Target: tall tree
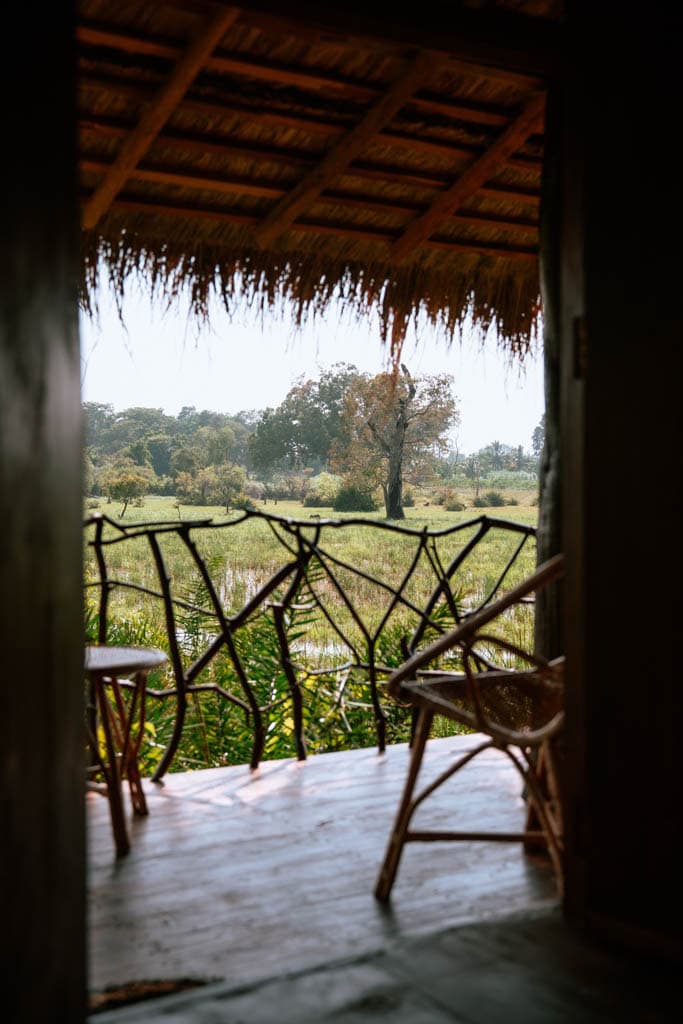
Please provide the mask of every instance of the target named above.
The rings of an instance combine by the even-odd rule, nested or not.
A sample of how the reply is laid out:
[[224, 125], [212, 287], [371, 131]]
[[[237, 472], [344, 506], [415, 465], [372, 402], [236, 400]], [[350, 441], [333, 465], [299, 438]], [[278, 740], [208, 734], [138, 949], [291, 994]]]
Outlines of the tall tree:
[[346, 474], [353, 483], [373, 490], [378, 484], [382, 488], [387, 519], [401, 519], [405, 517], [403, 506], [403, 477], [405, 471], [421, 469], [426, 462], [446, 449], [448, 431], [459, 419], [452, 388], [452, 379], [447, 374], [413, 378], [406, 366], [402, 365], [400, 376], [384, 373], [371, 377], [364, 375], [357, 377], [346, 390], [342, 418], [342, 432], [334, 450], [334, 463], [337, 469]]
[[546, 416], [544, 412], [539, 423], [535, 428], [532, 434], [532, 450], [535, 457], [540, 460], [543, 449], [545, 438], [545, 422]]
[[130, 457], [120, 457], [106, 466], [99, 475], [99, 485], [103, 493], [108, 496], [109, 500], [120, 500], [123, 504], [119, 516], [123, 518], [130, 502], [135, 499], [141, 499], [153, 490], [155, 481], [154, 473], [150, 466], [137, 465]]
[[327, 465], [330, 447], [340, 433], [345, 391], [359, 374], [353, 365], [340, 363], [321, 374], [318, 380], [299, 378], [278, 407], [264, 410], [249, 441], [249, 450], [254, 467], [266, 475], [278, 470], [301, 470], [305, 468], [324, 469]]
[[83, 407], [84, 435], [85, 446], [97, 450], [101, 448], [104, 440], [115, 419], [114, 405], [108, 403], [84, 402]]
[[479, 493], [481, 481], [482, 469], [482, 462], [480, 453], [478, 452], [469, 456], [465, 463], [465, 474], [473, 483], [475, 490], [475, 499], [479, 498]]

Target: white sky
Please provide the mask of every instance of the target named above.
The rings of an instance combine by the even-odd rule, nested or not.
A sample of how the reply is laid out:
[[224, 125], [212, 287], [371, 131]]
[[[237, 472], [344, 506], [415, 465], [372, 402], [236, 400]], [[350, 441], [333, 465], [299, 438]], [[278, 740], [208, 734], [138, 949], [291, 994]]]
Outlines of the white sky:
[[[292, 323], [273, 318], [258, 324], [252, 316], [230, 319], [220, 307], [212, 310], [211, 327], [198, 329], [178, 307], [165, 313], [145, 295], [129, 293], [125, 299], [122, 325], [108, 293], [101, 297], [99, 323], [81, 318], [82, 382], [83, 400], [110, 403], [118, 410], [134, 406], [157, 407], [174, 416], [184, 405], [231, 414], [244, 409], [259, 409], [279, 404], [300, 373], [312, 377], [337, 362], [353, 363], [362, 371], [376, 373], [386, 368], [386, 356], [375, 324], [351, 324], [331, 315], [297, 333]], [[496, 440], [530, 449], [532, 432], [543, 414], [543, 379], [541, 354], [526, 357], [523, 367], [510, 364], [491, 338], [483, 348], [481, 335], [470, 332], [450, 349], [425, 327], [417, 343], [414, 337], [406, 342], [402, 359], [414, 375], [449, 372], [453, 377], [461, 421], [453, 436], [461, 452], [468, 453]]]

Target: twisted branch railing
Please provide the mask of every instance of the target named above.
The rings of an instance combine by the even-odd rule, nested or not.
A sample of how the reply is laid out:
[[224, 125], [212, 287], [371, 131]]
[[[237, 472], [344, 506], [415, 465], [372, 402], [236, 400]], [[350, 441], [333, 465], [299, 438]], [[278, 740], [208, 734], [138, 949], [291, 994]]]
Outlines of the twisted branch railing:
[[[396, 667], [383, 664], [379, 653], [389, 622], [402, 622], [402, 654], [407, 657], [428, 636], [439, 634], [489, 603], [507, 586], [526, 544], [535, 537], [535, 527], [483, 516], [440, 530], [419, 529], [365, 519], [325, 520], [295, 520], [247, 510], [231, 521], [166, 521], [124, 524], [98, 514], [85, 520], [86, 537], [93, 554], [84, 586], [99, 590], [97, 639], [101, 644], [107, 641], [112, 595], [119, 590], [141, 595], [162, 602], [173, 687], [147, 691], [157, 699], [175, 698], [174, 729], [153, 776], [157, 781], [168, 771], [181, 740], [190, 694], [212, 692], [242, 710], [252, 732], [251, 768], [257, 767], [263, 756], [265, 740], [264, 716], [284, 698], [260, 703], [239, 646], [244, 628], [263, 616], [271, 617], [292, 713], [294, 739], [297, 757], [305, 760], [304, 695], [299, 676], [311, 678], [351, 671], [363, 674], [367, 684], [379, 751], [386, 746], [386, 717], [381, 698], [381, 681]], [[236, 531], [253, 519], [266, 525], [284, 555], [284, 562], [237, 611], [228, 609], [195, 538], [219, 532]], [[357, 527], [400, 535], [411, 550], [398, 584], [367, 567], [356, 566], [334, 550], [329, 540], [343, 541]], [[493, 536], [519, 537], [485, 596], [459, 600], [460, 581], [477, 548]], [[337, 659], [332, 666], [305, 667], [292, 648], [288, 625], [296, 613], [304, 610], [318, 618], [337, 642]], [[148, 544], [157, 585], [153, 586], [111, 574], [110, 558], [114, 547], [141, 539]], [[183, 583], [170, 577], [164, 552], [164, 544], [171, 538], [178, 538], [202, 587], [208, 608], [177, 593]], [[187, 664], [182, 652], [177, 614], [180, 610], [197, 616], [203, 623], [204, 648]], [[220, 652], [226, 652], [234, 671], [237, 692], [202, 677]], [[368, 585], [374, 595], [369, 616], [354, 598], [354, 586]], [[447, 561], [442, 548], [463, 535], [464, 542]], [[413, 593], [418, 575], [427, 599]], [[345, 683], [341, 682], [336, 699], [340, 704]]]

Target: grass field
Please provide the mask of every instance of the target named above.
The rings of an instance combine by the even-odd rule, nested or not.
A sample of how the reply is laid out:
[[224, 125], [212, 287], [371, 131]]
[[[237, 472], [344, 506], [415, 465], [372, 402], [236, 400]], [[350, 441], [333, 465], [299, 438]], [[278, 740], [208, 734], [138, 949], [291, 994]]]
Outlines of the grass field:
[[[304, 586], [286, 623], [305, 704], [305, 724], [309, 750], [318, 751], [370, 745], [375, 740], [372, 710], [364, 674], [339, 668], [350, 660], [395, 665], [402, 660], [400, 638], [411, 634], [419, 620], [406, 604], [393, 605], [392, 589], [399, 587], [414, 559], [422, 531], [429, 530], [431, 559], [422, 551], [403, 594], [415, 608], [423, 608], [438, 581], [434, 565], [446, 567], [477, 530], [470, 528], [447, 536], [437, 534], [485, 514], [492, 521], [503, 519], [534, 526], [538, 513], [531, 492], [523, 492], [514, 507], [447, 512], [441, 506], [418, 505], [406, 509], [405, 534], [376, 528], [384, 522], [381, 513], [361, 517], [367, 522], [347, 523], [360, 517], [336, 514], [330, 509], [309, 509], [296, 502], [258, 503], [258, 511], [311, 524], [302, 533], [311, 540], [319, 522], [330, 518], [344, 526], [322, 526], [318, 562], [308, 589]], [[226, 514], [224, 508], [181, 507], [182, 521], [212, 520], [212, 525], [192, 532], [228, 616], [234, 616], [292, 556], [285, 546], [293, 541], [286, 528], [258, 517], [238, 522], [241, 512]], [[280, 757], [292, 754], [290, 701], [274, 634], [271, 608], [267, 602], [238, 636], [245, 670], [262, 706], [268, 707], [266, 757]], [[249, 759], [250, 732], [239, 711], [211, 693], [195, 696], [174, 768], [243, 762]], [[464, 608], [479, 604], [495, 584], [521, 539], [520, 535], [493, 528], [455, 575], [452, 587]], [[108, 637], [112, 642], [148, 644], [168, 648], [162, 602], [122, 587], [112, 592]], [[207, 591], [178, 535], [165, 533], [159, 538], [174, 596], [198, 609], [208, 607]], [[110, 578], [158, 590], [158, 575], [146, 537], [106, 547]], [[179, 607], [176, 627], [185, 666], [191, 664], [210, 642], [215, 620]], [[122, 522], [128, 526], [152, 521], [179, 522], [179, 514], [173, 497], [148, 497], [143, 507], [129, 508]], [[167, 702], [153, 710], [148, 728], [147, 769], [152, 768], [168, 737], [172, 713]], [[234, 693], [236, 673], [227, 656], [219, 655], [204, 672], [202, 677]], [[528, 575], [536, 563], [533, 537], [525, 545], [505, 585]], [[389, 708], [389, 741], [406, 738], [407, 717]], [[90, 638], [96, 637], [96, 591], [88, 588], [86, 605]], [[121, 507], [101, 501], [96, 509], [90, 500], [85, 516], [100, 512], [116, 520]], [[91, 547], [85, 546], [85, 581], [98, 579]], [[510, 621], [511, 630], [529, 630], [529, 614]], [[268, 599], [282, 599], [286, 585]], [[115, 529], [107, 527], [106, 536], [115, 537]], [[169, 675], [157, 685], [171, 685]]]

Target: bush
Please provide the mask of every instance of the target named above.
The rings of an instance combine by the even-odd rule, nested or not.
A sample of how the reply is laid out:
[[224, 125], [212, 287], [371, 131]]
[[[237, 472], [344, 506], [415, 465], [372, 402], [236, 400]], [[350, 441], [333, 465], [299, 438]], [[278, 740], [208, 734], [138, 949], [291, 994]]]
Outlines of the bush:
[[415, 507], [415, 499], [414, 494], [412, 490], [408, 488], [405, 491], [403, 495], [403, 507]]
[[438, 504], [443, 504], [446, 511], [463, 511], [466, 506], [459, 498], [456, 492], [453, 488], [445, 488], [439, 493], [437, 500]]
[[478, 496], [473, 499], [473, 507], [480, 508], [488, 507], [489, 504], [485, 496]]
[[244, 492], [246, 496], [254, 501], [262, 500], [266, 491], [266, 487], [263, 482], [253, 479], [248, 479], [244, 486]]
[[304, 507], [314, 508], [325, 507], [329, 507], [332, 502], [322, 495], [314, 492], [309, 492], [306, 496], [303, 502]]
[[505, 499], [502, 493], [498, 491], [488, 491], [484, 496], [486, 504], [490, 507], [503, 507], [506, 503]]
[[322, 472], [311, 478], [310, 483], [310, 489], [304, 501], [305, 507], [328, 507], [333, 506], [338, 492], [342, 484], [342, 480], [340, 476], [326, 472]]
[[507, 500], [507, 505], [510, 506], [515, 506], [519, 505], [519, 500], [513, 497], [512, 497]]
[[351, 485], [341, 487], [336, 496], [333, 507], [335, 511], [345, 511], [366, 512], [375, 511], [377, 507], [372, 495], [364, 491], [357, 487]]

